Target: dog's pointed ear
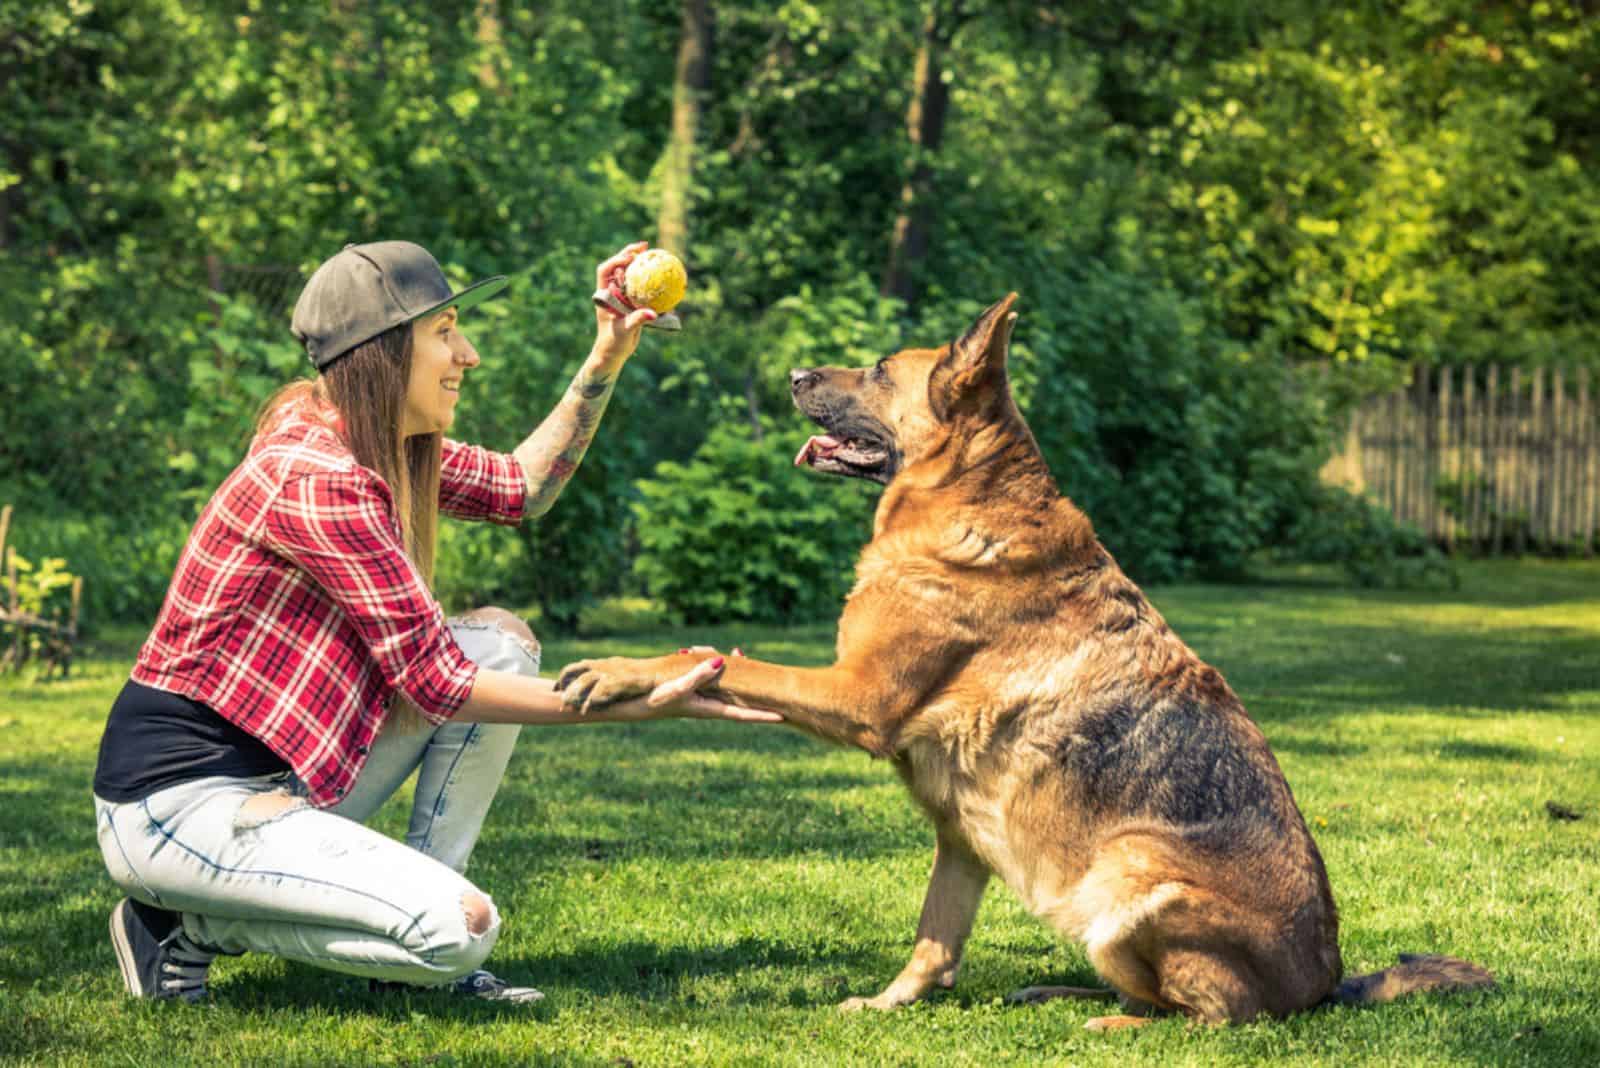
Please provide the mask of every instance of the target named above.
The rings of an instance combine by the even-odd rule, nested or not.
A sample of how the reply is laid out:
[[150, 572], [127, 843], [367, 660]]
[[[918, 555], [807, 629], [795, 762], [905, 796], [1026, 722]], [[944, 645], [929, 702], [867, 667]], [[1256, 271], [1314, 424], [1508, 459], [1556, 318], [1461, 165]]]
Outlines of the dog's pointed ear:
[[952, 344], [930, 382], [930, 399], [936, 415], [941, 419], [947, 415], [956, 398], [972, 390], [987, 378], [1003, 385], [1010, 337], [1017, 317], [1012, 308], [1018, 298], [1017, 292], [1012, 292], [983, 312], [969, 329]]
[[981, 363], [1003, 364], [1006, 357], [1010, 335], [1017, 316], [1011, 310], [1019, 295], [1012, 291], [1004, 298], [987, 308], [966, 332], [952, 346], [952, 356], [958, 364], [974, 367]]

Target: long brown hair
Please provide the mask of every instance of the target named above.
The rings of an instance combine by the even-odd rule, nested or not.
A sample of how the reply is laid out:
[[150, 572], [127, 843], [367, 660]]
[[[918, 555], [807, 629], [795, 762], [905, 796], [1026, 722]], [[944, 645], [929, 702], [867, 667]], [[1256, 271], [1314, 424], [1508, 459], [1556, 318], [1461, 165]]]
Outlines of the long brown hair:
[[357, 461], [377, 473], [391, 489], [400, 521], [405, 551], [427, 584], [432, 586], [437, 533], [442, 433], [403, 436], [403, 413], [412, 360], [412, 323], [403, 323], [357, 346], [322, 370], [319, 378], [296, 381], [278, 390], [265, 404], [257, 421], [257, 434], [266, 431], [293, 408], [304, 404], [308, 397], [336, 408], [344, 424], [337, 430]]

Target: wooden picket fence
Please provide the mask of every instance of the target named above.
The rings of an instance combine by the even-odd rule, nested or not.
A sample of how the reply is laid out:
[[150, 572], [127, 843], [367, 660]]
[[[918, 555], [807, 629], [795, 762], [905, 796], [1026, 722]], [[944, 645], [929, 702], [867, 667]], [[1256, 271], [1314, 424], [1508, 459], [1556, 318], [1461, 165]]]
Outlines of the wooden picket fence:
[[1417, 526], [1443, 546], [1492, 553], [1538, 551], [1595, 553], [1600, 532], [1600, 397], [1595, 396], [1589, 371], [1489, 367], [1417, 368], [1409, 385], [1385, 396], [1371, 398], [1353, 413], [1342, 450], [1323, 470], [1325, 479], [1346, 485], [1389, 509], [1399, 519]]

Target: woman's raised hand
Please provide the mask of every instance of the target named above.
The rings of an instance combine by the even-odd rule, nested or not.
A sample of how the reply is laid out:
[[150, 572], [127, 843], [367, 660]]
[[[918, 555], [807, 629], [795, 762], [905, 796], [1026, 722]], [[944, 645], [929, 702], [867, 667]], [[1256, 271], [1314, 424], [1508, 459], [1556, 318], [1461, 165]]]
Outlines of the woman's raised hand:
[[[657, 317], [653, 309], [639, 308], [624, 317], [613, 309], [596, 303], [597, 334], [592, 356], [609, 367], [618, 367], [636, 350], [643, 325]], [[640, 241], [627, 245], [596, 268], [596, 291], [611, 288], [621, 292], [623, 274], [634, 258], [648, 247], [648, 242]]]

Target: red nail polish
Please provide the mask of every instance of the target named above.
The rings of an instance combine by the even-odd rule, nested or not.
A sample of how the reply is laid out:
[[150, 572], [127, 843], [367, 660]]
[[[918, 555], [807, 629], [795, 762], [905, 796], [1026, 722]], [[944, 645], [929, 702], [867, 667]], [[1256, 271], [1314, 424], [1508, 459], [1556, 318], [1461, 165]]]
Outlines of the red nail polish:
[[681, 648], [677, 650], [679, 654], [686, 654], [690, 651], [686, 648]]
[[724, 658], [719, 656], [711, 662], [712, 669], [714, 670], [721, 669], [725, 662]]
[[742, 651], [739, 647], [735, 647], [732, 651], [732, 655], [741, 657], [744, 655]]

